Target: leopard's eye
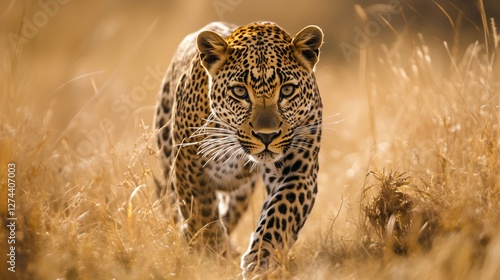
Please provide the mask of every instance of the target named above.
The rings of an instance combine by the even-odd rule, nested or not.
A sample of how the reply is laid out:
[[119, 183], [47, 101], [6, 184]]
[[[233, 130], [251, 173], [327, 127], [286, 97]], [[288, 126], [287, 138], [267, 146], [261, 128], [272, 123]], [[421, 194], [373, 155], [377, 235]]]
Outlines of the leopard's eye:
[[283, 98], [287, 98], [291, 96], [294, 92], [295, 90], [295, 86], [290, 84], [286, 84], [288, 85], [283, 85], [280, 90], [280, 97]]
[[232, 92], [234, 96], [240, 99], [247, 99], [248, 97], [248, 93], [246, 88], [242, 86], [235, 86], [231, 88], [231, 92]]

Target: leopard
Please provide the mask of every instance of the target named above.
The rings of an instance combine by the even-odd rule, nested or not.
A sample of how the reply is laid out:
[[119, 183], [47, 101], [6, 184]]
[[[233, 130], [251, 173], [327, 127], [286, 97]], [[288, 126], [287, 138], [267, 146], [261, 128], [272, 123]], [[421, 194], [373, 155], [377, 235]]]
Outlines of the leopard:
[[323, 41], [323, 31], [315, 25], [306, 26], [293, 37], [274, 22], [258, 21], [239, 27], [229, 23], [214, 22], [185, 37], [176, 50], [163, 78], [157, 101], [154, 123], [163, 183], [157, 185], [157, 196], [165, 203], [176, 207], [173, 215], [190, 244], [196, 244], [213, 252], [229, 256], [233, 250], [229, 238], [248, 207], [256, 186], [265, 186], [265, 197], [256, 226], [250, 237], [248, 248], [241, 257], [240, 266], [244, 278], [262, 274], [279, 265], [278, 255], [286, 255], [294, 244], [314, 205], [318, 189], [317, 183], [322, 125], [322, 103], [315, 75], [315, 71]]

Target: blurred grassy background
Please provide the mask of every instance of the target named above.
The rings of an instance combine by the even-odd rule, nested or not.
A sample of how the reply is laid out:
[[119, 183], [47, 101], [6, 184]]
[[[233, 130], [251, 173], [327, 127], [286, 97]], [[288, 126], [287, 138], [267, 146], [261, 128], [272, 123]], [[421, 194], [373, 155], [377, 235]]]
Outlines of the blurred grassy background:
[[[148, 250], [154, 250], [156, 238], [166, 238], [162, 232], [172, 228], [157, 225], [149, 236], [132, 225], [155, 220], [146, 214], [149, 203], [154, 203], [152, 174], [159, 174], [150, 135], [155, 101], [162, 76], [178, 44], [185, 36], [212, 21], [226, 21], [241, 25], [258, 20], [275, 21], [293, 35], [306, 25], [315, 24], [321, 27], [326, 36], [316, 74], [325, 105], [325, 129], [321, 155], [320, 196], [298, 244], [300, 250], [316, 252], [318, 239], [328, 247], [328, 236], [340, 244], [348, 236], [356, 240], [362, 212], [360, 203], [369, 170], [396, 169], [411, 171], [418, 177], [444, 176], [448, 171], [437, 172], [442, 163], [430, 155], [437, 152], [447, 153], [434, 142], [440, 139], [450, 146], [463, 134], [441, 134], [469, 126], [457, 116], [469, 119], [498, 99], [498, 61], [491, 59], [495, 52], [489, 17], [499, 20], [500, 6], [495, 0], [483, 1], [484, 14], [476, 1], [397, 1], [269, 1], [227, 0], [201, 1], [65, 0], [0, 2], [0, 49], [1, 117], [0, 164], [17, 161], [20, 183], [17, 190], [21, 220], [26, 229], [20, 230], [20, 267], [31, 276], [86, 278], [92, 275], [81, 272], [88, 263], [99, 259], [105, 251], [115, 252], [111, 261], [127, 264], [116, 275], [133, 278], [141, 276], [121, 271], [141, 271], [126, 247], [125, 239], [143, 239]], [[260, 208], [259, 193], [251, 211], [233, 238], [239, 248], [244, 248]], [[466, 58], [492, 69], [460, 67], [459, 73], [472, 71], [481, 82], [463, 85], [464, 77], [454, 73], [455, 67], [450, 56], [463, 64]], [[495, 140], [498, 135], [498, 107], [481, 113], [490, 126], [482, 131], [481, 137]], [[142, 184], [145, 198], [132, 212], [128, 212], [130, 194]], [[475, 56], [468, 47], [477, 41], [490, 47], [486, 60]], [[83, 219], [88, 215], [109, 226], [101, 228], [90, 222], [63, 227], [68, 220]], [[492, 173], [498, 165], [498, 152], [494, 152], [487, 166]], [[162, 247], [154, 256], [162, 258], [173, 252]], [[110, 233], [114, 218], [124, 231]], [[105, 246], [96, 258], [94, 249], [81, 249], [94, 246]], [[498, 175], [491, 174], [492, 185], [498, 187]], [[0, 215], [5, 218], [5, 201], [2, 197]], [[57, 269], [48, 274], [45, 265], [56, 265]], [[384, 14], [388, 25], [376, 18], [376, 14]], [[132, 250], [144, 250], [143, 244], [133, 244]], [[454, 88], [463, 95], [455, 95], [446, 91]], [[418, 64], [432, 57], [432, 65]], [[409, 74], [413, 68], [419, 68], [418, 76]], [[63, 241], [74, 234], [78, 241]], [[199, 264], [194, 271], [204, 271], [204, 264]], [[334, 233], [328, 230], [336, 220], [342, 221], [335, 224]], [[229, 275], [238, 270], [236, 260]], [[489, 85], [486, 96], [479, 91]], [[355, 273], [344, 267], [344, 275]], [[116, 267], [107, 263], [102, 270]], [[464, 155], [458, 157], [470, 166]], [[471, 144], [464, 137], [462, 146]], [[442, 42], [448, 42], [449, 54]], [[45, 243], [52, 247], [39, 249]], [[482, 15], [487, 15], [485, 28]]]

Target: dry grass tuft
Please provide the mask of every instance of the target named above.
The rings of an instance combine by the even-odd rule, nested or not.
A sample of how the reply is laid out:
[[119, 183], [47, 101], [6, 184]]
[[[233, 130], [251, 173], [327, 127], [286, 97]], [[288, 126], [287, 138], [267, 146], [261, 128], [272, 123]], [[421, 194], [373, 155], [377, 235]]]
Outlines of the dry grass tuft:
[[429, 193], [419, 185], [413, 182], [415, 179], [403, 172], [397, 172], [381, 173], [371, 172], [370, 174], [377, 180], [376, 184], [365, 189], [365, 192], [372, 188], [378, 189], [378, 192], [364, 208], [365, 214], [369, 222], [375, 231], [379, 239], [384, 242], [386, 248], [393, 251], [397, 254], [407, 254], [411, 247], [420, 246], [427, 248], [430, 246], [433, 236], [437, 230], [438, 222], [436, 215], [439, 205], [438, 201], [432, 199]]

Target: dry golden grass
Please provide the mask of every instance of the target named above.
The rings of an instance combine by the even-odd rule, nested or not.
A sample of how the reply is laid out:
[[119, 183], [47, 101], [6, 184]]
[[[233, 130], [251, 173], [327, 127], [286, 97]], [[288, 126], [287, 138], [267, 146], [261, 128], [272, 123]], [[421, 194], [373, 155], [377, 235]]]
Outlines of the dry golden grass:
[[[271, 274], [271, 278], [324, 279], [500, 279], [500, 80], [499, 43], [494, 23], [483, 12], [484, 40], [463, 49], [438, 42], [427, 43], [425, 34], [404, 33], [380, 48], [375, 41], [360, 53], [359, 67], [334, 67], [327, 55], [320, 63], [317, 76], [324, 98], [326, 121], [321, 158], [320, 193], [315, 207], [298, 241], [288, 256], [279, 256], [282, 266]], [[0, 228], [0, 279], [233, 279], [239, 276], [239, 260], [190, 250], [174, 224], [160, 212], [154, 193], [154, 177], [159, 175], [151, 121], [157, 81], [176, 45], [185, 34], [184, 29], [168, 27], [169, 37], [161, 26], [170, 22], [159, 16], [166, 13], [179, 22], [184, 14], [170, 10], [161, 12], [159, 3], [138, 9], [129, 2], [120, 8], [123, 12], [106, 15], [105, 4], [92, 8], [105, 23], [93, 24], [94, 18], [81, 18], [81, 31], [76, 36], [65, 23], [90, 7], [85, 4], [69, 2], [27, 44], [12, 46], [8, 40], [2, 41], [0, 73], [1, 84], [0, 171], [1, 184], [0, 215], [3, 224], [7, 215], [7, 191], [5, 177], [8, 163], [16, 163], [16, 274], [6, 271], [8, 228]], [[239, 251], [244, 252], [264, 195], [260, 189], [232, 239]], [[19, 21], [37, 11], [36, 5], [26, 7], [15, 2], [2, 13], [3, 33], [19, 32]], [[123, 96], [132, 99], [113, 104]], [[148, 95], [133, 95], [143, 89]], [[134, 24], [124, 24], [132, 17]]]

